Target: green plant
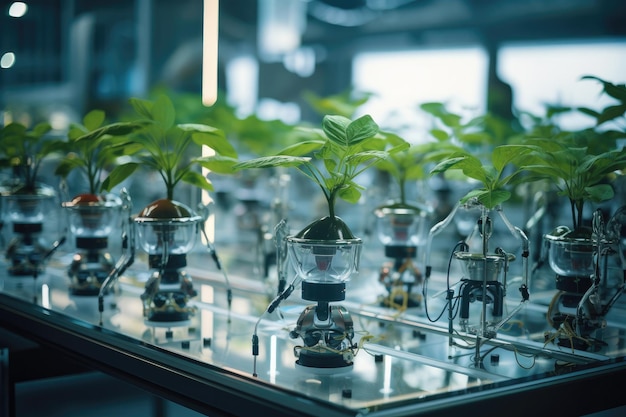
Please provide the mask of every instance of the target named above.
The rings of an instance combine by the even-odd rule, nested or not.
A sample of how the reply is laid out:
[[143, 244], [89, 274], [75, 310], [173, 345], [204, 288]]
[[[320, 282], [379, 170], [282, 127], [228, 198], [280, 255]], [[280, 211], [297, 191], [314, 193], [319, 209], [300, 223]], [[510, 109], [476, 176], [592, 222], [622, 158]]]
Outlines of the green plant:
[[613, 84], [592, 76], [586, 76], [582, 78], [600, 81], [603, 85], [603, 91], [611, 97], [618, 100], [618, 104], [613, 104], [600, 111], [582, 107], [577, 110], [596, 118], [596, 127], [573, 132], [559, 131], [549, 137], [536, 137], [532, 135], [522, 146], [529, 150], [524, 159], [520, 162], [523, 169], [531, 173], [529, 180], [545, 179], [556, 185], [559, 194], [565, 196], [569, 199], [574, 230], [583, 227], [583, 211], [586, 202], [600, 202], [612, 199], [615, 193], [610, 183], [610, 179], [626, 169], [626, 148], [617, 148], [617, 139], [626, 137], [626, 130], [599, 130], [600, 126], [611, 121], [618, 123], [623, 121], [626, 110], [626, 86]]
[[[459, 200], [463, 203], [474, 197], [486, 208], [492, 209], [506, 201], [511, 197], [511, 191], [507, 188], [527, 179], [522, 174], [525, 170], [517, 165], [518, 161], [532, 150], [518, 145], [501, 145], [494, 148], [491, 154], [491, 165], [485, 163], [478, 157], [464, 150], [458, 150], [452, 153], [433, 168], [430, 174], [442, 173], [454, 169], [461, 170], [464, 175], [481, 183], [483, 187], [472, 190]], [[506, 169], [512, 166], [512, 170]]]
[[448, 178], [459, 178], [458, 173], [462, 174], [460, 179], [477, 181], [483, 186], [472, 190], [461, 198], [461, 203], [465, 203], [471, 198], [476, 198], [479, 203], [490, 209], [510, 199], [512, 195], [511, 188], [524, 180], [523, 172], [515, 166], [517, 158], [530, 151], [515, 147], [512, 143], [518, 142], [517, 135], [510, 122], [489, 113], [482, 114], [465, 121], [461, 115], [449, 111], [445, 104], [434, 102], [421, 104], [420, 108], [435, 118], [435, 126], [428, 131], [438, 142], [439, 148], [430, 159], [439, 163], [431, 170], [430, 175], [445, 173]]
[[[559, 195], [564, 195], [569, 199], [573, 224], [574, 229], [580, 228], [583, 224], [583, 210], [586, 201], [601, 202], [613, 198], [614, 190], [607, 181], [608, 177], [626, 166], [626, 149], [615, 149], [597, 154], [589, 153], [590, 148], [586, 146], [577, 146], [575, 142], [581, 140], [581, 136], [565, 133], [549, 139], [539, 138], [529, 140], [524, 146], [532, 151], [522, 163], [523, 168], [533, 174], [532, 180], [545, 179], [553, 183], [557, 187]], [[590, 141], [597, 141], [599, 136], [588, 133], [585, 137]]]
[[53, 140], [48, 140], [47, 136], [51, 130], [51, 126], [48, 122], [39, 123], [29, 130], [26, 126], [20, 123], [14, 122], [3, 127], [0, 131], [0, 166], [13, 169], [16, 188], [11, 192], [28, 193], [34, 193], [37, 189], [36, 183], [39, 170], [44, 159], [49, 156], [62, 150], [58, 142]]
[[432, 102], [420, 104], [420, 109], [434, 117], [435, 122], [435, 126], [429, 130], [429, 133], [441, 143], [447, 143], [462, 147], [475, 153], [482, 148], [486, 146], [493, 147], [509, 143], [514, 131], [511, 126], [510, 122], [496, 116], [489, 114], [484, 114], [474, 117], [467, 121], [464, 121], [461, 115], [451, 112], [444, 103]]
[[371, 98], [372, 93], [358, 93], [349, 89], [336, 94], [322, 97], [311, 91], [304, 91], [303, 98], [312, 108], [315, 112], [321, 115], [331, 114], [338, 115], [348, 118], [353, 118], [357, 110]]
[[263, 120], [253, 113], [243, 118], [238, 116], [235, 108], [228, 104], [224, 98], [225, 94], [219, 95], [216, 103], [208, 108], [202, 104], [201, 95], [194, 93], [182, 93], [160, 88], [154, 90], [151, 95], [157, 98], [162, 95], [168, 95], [176, 109], [176, 122], [191, 120], [217, 128], [225, 133], [229, 142], [233, 144], [238, 154], [251, 154], [255, 156], [271, 155], [281, 149], [296, 142], [293, 136], [293, 127], [279, 120]]
[[[411, 181], [416, 181], [424, 179], [428, 176], [427, 165], [437, 161], [445, 156], [449, 155], [453, 150], [461, 150], [457, 147], [449, 144], [445, 142], [431, 142], [420, 144], [413, 144], [401, 150], [397, 150], [391, 154], [385, 159], [377, 163], [376, 168], [382, 171], [387, 172], [396, 183], [398, 187], [399, 195], [396, 203], [400, 205], [405, 205], [408, 203], [406, 193], [406, 184]], [[388, 144], [392, 148], [398, 146], [405, 146], [406, 141], [396, 134], [387, 132], [382, 132]]]
[[626, 84], [615, 84], [597, 77], [588, 75], [581, 78], [584, 80], [594, 80], [602, 83], [602, 92], [618, 102], [608, 106], [598, 112], [598, 111], [585, 107], [578, 108], [578, 110], [595, 118], [597, 127], [605, 124], [609, 122], [614, 122], [619, 129], [606, 131], [608, 138], [615, 139], [626, 138]]
[[[237, 152], [227, 140], [223, 131], [205, 124], [175, 124], [176, 112], [171, 100], [163, 94], [153, 101], [131, 98], [130, 103], [138, 115], [142, 117], [138, 122], [146, 124], [143, 128], [133, 133], [129, 138], [133, 155], [133, 161], [116, 166], [103, 183], [103, 189], [109, 190], [129, 176], [140, 166], [158, 172], [164, 182], [167, 199], [173, 200], [175, 187], [180, 183], [184, 182], [208, 191], [213, 191], [213, 185], [208, 176], [203, 175], [195, 168], [202, 167], [217, 173], [233, 173], [232, 167], [237, 161]], [[199, 154], [201, 146], [206, 146], [216, 153], [211, 156], [194, 156], [193, 152]], [[199, 146], [190, 153], [190, 147], [194, 144]], [[141, 151], [135, 153], [135, 147], [141, 147]]]
[[140, 146], [129, 141], [125, 136], [142, 126], [141, 124], [130, 122], [121, 122], [105, 124], [105, 113], [100, 110], [92, 110], [84, 116], [82, 125], [72, 124], [67, 135], [67, 140], [60, 145], [64, 148], [66, 155], [60, 162], [55, 171], [56, 175], [65, 178], [74, 170], [78, 170], [87, 178], [89, 194], [99, 194], [102, 190], [102, 180], [106, 172], [114, 167], [119, 157], [130, 155], [140, 150]]
[[[283, 150], [277, 155], [258, 158], [238, 163], [234, 169], [264, 168], [281, 166], [294, 167], [319, 186], [326, 200], [331, 221], [335, 219], [335, 204], [337, 197], [353, 204], [358, 201], [363, 187], [357, 184], [354, 180], [359, 174], [394, 153], [407, 148], [409, 144], [404, 142], [389, 150], [384, 150], [385, 140], [378, 133], [378, 126], [368, 114], [353, 121], [341, 115], [326, 115], [323, 119], [321, 131], [315, 129], [301, 128], [300, 132], [308, 139]], [[314, 163], [313, 158], [321, 162], [321, 167]], [[313, 157], [305, 156], [313, 152]]]

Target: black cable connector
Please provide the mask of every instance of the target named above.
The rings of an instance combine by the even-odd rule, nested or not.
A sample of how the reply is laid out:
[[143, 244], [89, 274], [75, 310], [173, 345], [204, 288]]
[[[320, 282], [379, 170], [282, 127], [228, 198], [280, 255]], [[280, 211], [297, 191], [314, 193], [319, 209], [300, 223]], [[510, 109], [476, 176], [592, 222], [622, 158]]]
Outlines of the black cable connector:
[[529, 299], [529, 293], [528, 288], [526, 285], [522, 285], [519, 289], [521, 293], [523, 300], [526, 301]]
[[215, 250], [211, 250], [211, 256], [215, 263], [218, 270], [222, 271], [221, 263], [219, 259]]
[[259, 339], [257, 335], [255, 333], [252, 337], [252, 353], [254, 356], [258, 356], [259, 354]]
[[259, 354], [259, 340], [257, 335], [255, 332], [252, 337], [252, 352], [254, 360], [253, 371], [253, 376], [257, 378], [258, 375], [256, 371], [256, 364], [257, 358]]
[[283, 300], [289, 297], [293, 291], [295, 287], [293, 285], [289, 285], [288, 287], [273, 300], [268, 307], [267, 310], [268, 313], [272, 313], [280, 304]]

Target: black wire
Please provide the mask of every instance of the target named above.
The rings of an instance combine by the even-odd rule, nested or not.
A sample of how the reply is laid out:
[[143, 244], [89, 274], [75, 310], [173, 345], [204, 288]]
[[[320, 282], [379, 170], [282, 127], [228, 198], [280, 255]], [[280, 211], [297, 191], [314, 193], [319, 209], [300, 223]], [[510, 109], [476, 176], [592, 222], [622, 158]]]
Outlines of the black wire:
[[[449, 307], [454, 310], [456, 310], [452, 318], [455, 318], [458, 312], [460, 304], [458, 303], [460, 297], [453, 297], [453, 301], [450, 306], [450, 299], [446, 297], [446, 301], [447, 300], [437, 318], [433, 320], [430, 315], [428, 311], [427, 300], [427, 283], [428, 279], [425, 279], [423, 287], [423, 292], [425, 312], [427, 319], [431, 322], [436, 322], [444, 315], [446, 311]], [[454, 247], [451, 252], [448, 263], [447, 272], [446, 282], [447, 286], [447, 293], [449, 293], [451, 288], [450, 283], [450, 277], [451, 265], [454, 252], [461, 246], [466, 245], [464, 241], [459, 241]]]

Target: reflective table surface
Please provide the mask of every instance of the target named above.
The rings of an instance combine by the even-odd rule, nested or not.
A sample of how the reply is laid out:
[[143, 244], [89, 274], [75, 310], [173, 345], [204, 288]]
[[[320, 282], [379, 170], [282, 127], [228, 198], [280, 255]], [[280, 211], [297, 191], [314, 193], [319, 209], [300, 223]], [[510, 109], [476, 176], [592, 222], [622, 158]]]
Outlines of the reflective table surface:
[[[277, 283], [270, 278], [260, 280], [228, 252], [225, 263], [230, 267], [227, 281], [206, 252], [199, 251], [190, 256], [188, 271], [199, 294], [190, 302], [196, 311], [189, 321], [161, 323], [146, 322], [140, 297], [150, 274], [141, 255], [104, 298], [104, 310], [99, 312], [98, 297], [70, 295], [66, 266], [72, 254], [58, 252], [38, 278], [1, 275], [0, 324], [111, 373], [130, 380], [198, 410], [213, 415], [245, 415], [254, 412], [263, 415], [414, 415], [419, 414], [446, 415], [460, 411], [467, 415], [504, 415], [516, 415], [516, 407], [524, 405], [526, 410], [537, 410], [542, 396], [553, 400], [541, 410], [576, 410], [582, 414], [619, 405], [623, 401], [612, 394], [615, 389], [604, 381], [623, 381], [626, 367], [626, 311], [620, 299], [606, 316], [606, 325], [593, 334], [601, 342], [593, 349], [581, 350], [554, 342], [545, 315], [555, 290], [538, 284], [530, 299], [501, 327], [495, 337], [481, 338], [449, 327], [445, 305], [446, 276], [435, 272], [429, 281], [428, 304], [430, 316], [426, 315], [423, 305], [404, 309], [383, 307], [378, 300], [384, 289], [377, 280], [376, 262], [366, 263], [348, 284], [345, 301], [339, 303], [351, 313], [355, 331], [355, 353], [353, 366], [325, 369], [297, 365], [295, 352], [302, 342], [289, 336], [300, 314], [310, 302], [302, 299], [299, 288], [272, 313], [265, 311], [276, 294]], [[522, 302], [513, 283], [504, 307], [506, 313], [513, 312]], [[258, 336], [258, 355], [253, 355], [252, 338]], [[232, 301], [228, 303], [228, 290], [232, 291]], [[442, 311], [440, 320], [431, 319]]]

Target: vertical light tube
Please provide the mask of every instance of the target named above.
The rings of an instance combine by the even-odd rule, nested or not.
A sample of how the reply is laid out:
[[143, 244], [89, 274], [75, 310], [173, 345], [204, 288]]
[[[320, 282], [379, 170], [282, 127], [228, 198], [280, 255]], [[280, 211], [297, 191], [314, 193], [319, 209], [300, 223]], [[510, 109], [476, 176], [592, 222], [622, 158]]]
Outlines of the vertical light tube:
[[206, 106], [211, 106], [217, 101], [218, 79], [218, 50], [219, 0], [204, 0], [203, 31], [203, 58], [202, 81], [202, 103]]
[[[218, 48], [219, 26], [219, 0], [204, 0], [203, 29], [203, 49], [202, 84], [202, 101], [203, 105], [208, 107], [213, 105], [217, 101], [218, 89]], [[210, 214], [210, 218], [206, 220], [204, 224], [206, 236], [213, 241], [214, 237], [214, 216]], [[212, 200], [207, 191], [202, 191], [202, 204], [209, 205]], [[214, 151], [203, 145], [202, 150], [202, 155], [207, 156], [214, 155]], [[208, 175], [208, 170], [202, 168], [203, 175]]]
[[393, 389], [391, 388], [392, 374], [392, 357], [387, 355], [384, 359], [384, 367], [383, 384], [383, 388], [379, 391], [387, 398], [391, 392], [392, 393]]
[[41, 290], [42, 297], [41, 300], [41, 304], [43, 308], [49, 309], [51, 308], [50, 297], [50, 289], [48, 285], [47, 284], [43, 284]]

